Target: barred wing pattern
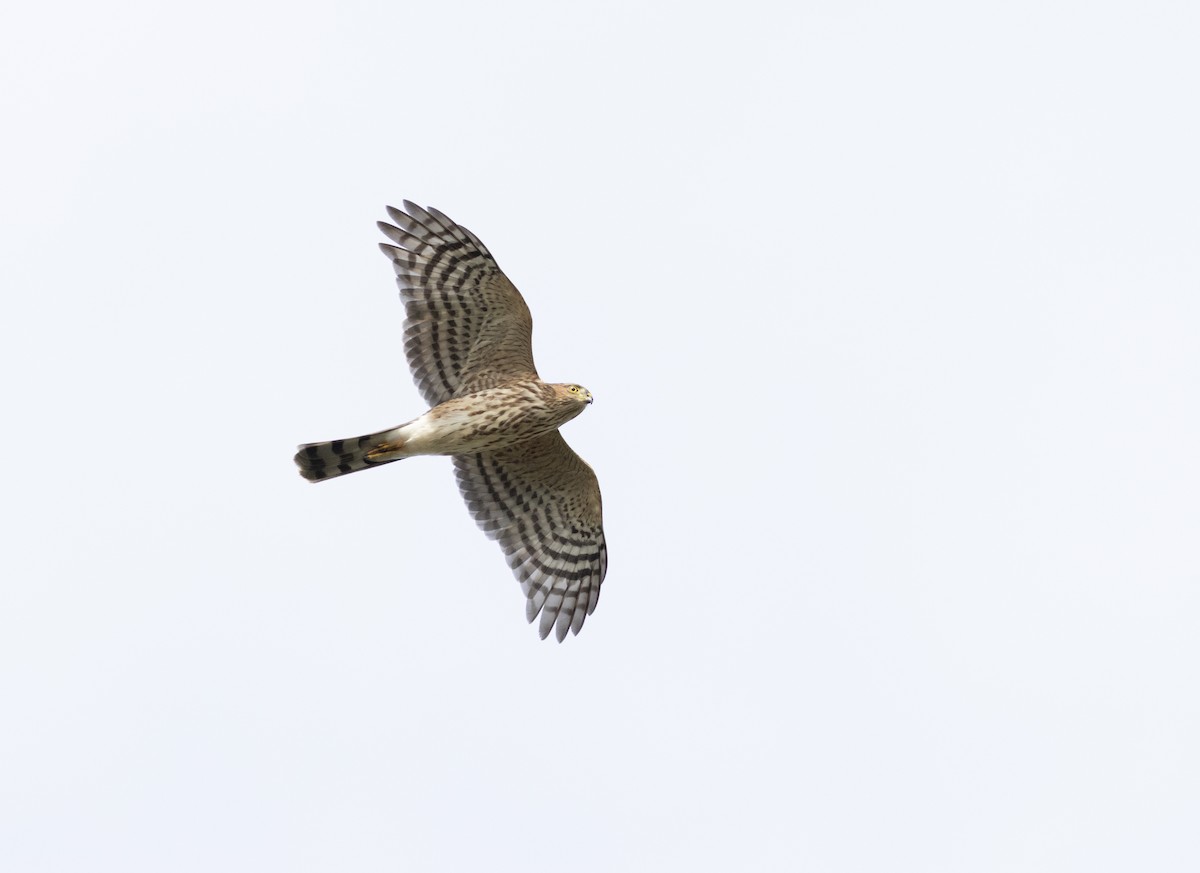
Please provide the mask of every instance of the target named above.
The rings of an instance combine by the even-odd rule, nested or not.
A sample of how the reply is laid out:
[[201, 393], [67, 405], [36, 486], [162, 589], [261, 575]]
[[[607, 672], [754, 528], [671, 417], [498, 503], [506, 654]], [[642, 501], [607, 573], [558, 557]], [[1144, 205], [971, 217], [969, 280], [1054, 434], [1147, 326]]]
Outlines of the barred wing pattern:
[[380, 243], [381, 250], [392, 259], [406, 313], [404, 338], [406, 355], [419, 391], [431, 407], [455, 397], [521, 378], [537, 378], [531, 347], [532, 320], [526, 303], [478, 238], [436, 209], [424, 209], [406, 199], [404, 212], [388, 206], [388, 213], [395, 225], [380, 221], [377, 226], [395, 245]]
[[599, 485], [591, 468], [573, 451], [557, 431], [494, 452], [453, 456], [460, 490], [479, 527], [500, 544], [527, 598], [527, 619], [531, 622], [541, 613], [539, 636], [544, 639], [553, 627], [560, 643], [569, 630], [577, 634], [596, 606], [607, 566]]

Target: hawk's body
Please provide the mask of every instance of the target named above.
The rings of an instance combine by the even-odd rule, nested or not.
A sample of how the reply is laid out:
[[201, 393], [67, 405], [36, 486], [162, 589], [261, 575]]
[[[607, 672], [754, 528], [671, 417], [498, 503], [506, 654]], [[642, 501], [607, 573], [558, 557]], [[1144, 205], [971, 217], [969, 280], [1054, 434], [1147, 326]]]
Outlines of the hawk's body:
[[553, 627], [560, 642], [569, 629], [577, 634], [586, 616], [594, 610], [606, 568], [600, 494], [594, 472], [568, 446], [556, 430], [590, 404], [592, 395], [578, 385], [544, 383], [533, 366], [531, 343], [532, 320], [523, 299], [476, 237], [439, 212], [404, 201], [408, 214], [388, 207], [396, 226], [380, 222], [381, 231], [399, 245], [380, 245], [392, 260], [406, 309], [405, 350], [419, 389], [433, 408], [411, 422], [373, 434], [301, 446], [295, 460], [305, 478], [315, 482], [424, 453], [453, 456], [460, 489], [478, 525], [500, 543], [526, 595], [529, 621], [541, 613], [539, 632], [544, 639]]
[[[419, 455], [454, 455], [502, 449], [550, 432], [580, 414], [591, 395], [576, 399], [570, 391], [578, 386], [552, 385], [536, 380], [520, 380], [447, 400], [410, 422], [384, 431], [359, 437], [303, 446], [297, 458], [303, 476], [311, 481], [320, 481], [360, 469]], [[341, 469], [347, 464], [353, 469]]]

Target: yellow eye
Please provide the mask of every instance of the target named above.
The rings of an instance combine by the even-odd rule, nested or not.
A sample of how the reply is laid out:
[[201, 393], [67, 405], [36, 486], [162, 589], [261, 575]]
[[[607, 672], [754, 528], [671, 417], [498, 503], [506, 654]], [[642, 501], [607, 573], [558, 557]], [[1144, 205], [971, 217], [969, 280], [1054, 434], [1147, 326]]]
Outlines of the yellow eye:
[[571, 393], [578, 393], [580, 389], [579, 388], [578, 386], [570, 386], [570, 388], [569, 389]]

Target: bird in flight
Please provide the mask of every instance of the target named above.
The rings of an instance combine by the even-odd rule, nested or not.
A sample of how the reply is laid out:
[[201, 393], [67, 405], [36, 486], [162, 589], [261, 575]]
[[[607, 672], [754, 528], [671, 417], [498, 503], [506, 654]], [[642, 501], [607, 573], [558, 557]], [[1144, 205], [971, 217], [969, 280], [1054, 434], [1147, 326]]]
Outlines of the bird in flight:
[[544, 640], [553, 629], [560, 643], [569, 631], [577, 634], [596, 606], [607, 565], [600, 492], [596, 476], [558, 431], [593, 402], [590, 392], [576, 383], [544, 383], [535, 369], [531, 347], [532, 319], [525, 301], [478, 237], [440, 212], [404, 200], [404, 210], [386, 208], [392, 223], [377, 223], [390, 242], [379, 246], [392, 263], [405, 307], [404, 348], [415, 381], [430, 410], [407, 423], [368, 435], [302, 445], [294, 458], [304, 479], [317, 482], [419, 455], [450, 455], [461, 493], [480, 528], [499, 543], [525, 595], [527, 619], [532, 623], [540, 614], [539, 634]]

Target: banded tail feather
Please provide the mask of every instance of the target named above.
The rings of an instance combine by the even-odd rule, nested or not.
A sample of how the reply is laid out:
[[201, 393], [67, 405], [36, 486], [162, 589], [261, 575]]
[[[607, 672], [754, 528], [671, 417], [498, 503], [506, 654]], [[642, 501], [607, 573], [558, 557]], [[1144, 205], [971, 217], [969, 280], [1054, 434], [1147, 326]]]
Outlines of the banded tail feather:
[[396, 441], [399, 428], [390, 428], [384, 431], [350, 438], [300, 445], [294, 459], [303, 477], [311, 482], [317, 482], [400, 460], [404, 456], [397, 453], [399, 446]]

